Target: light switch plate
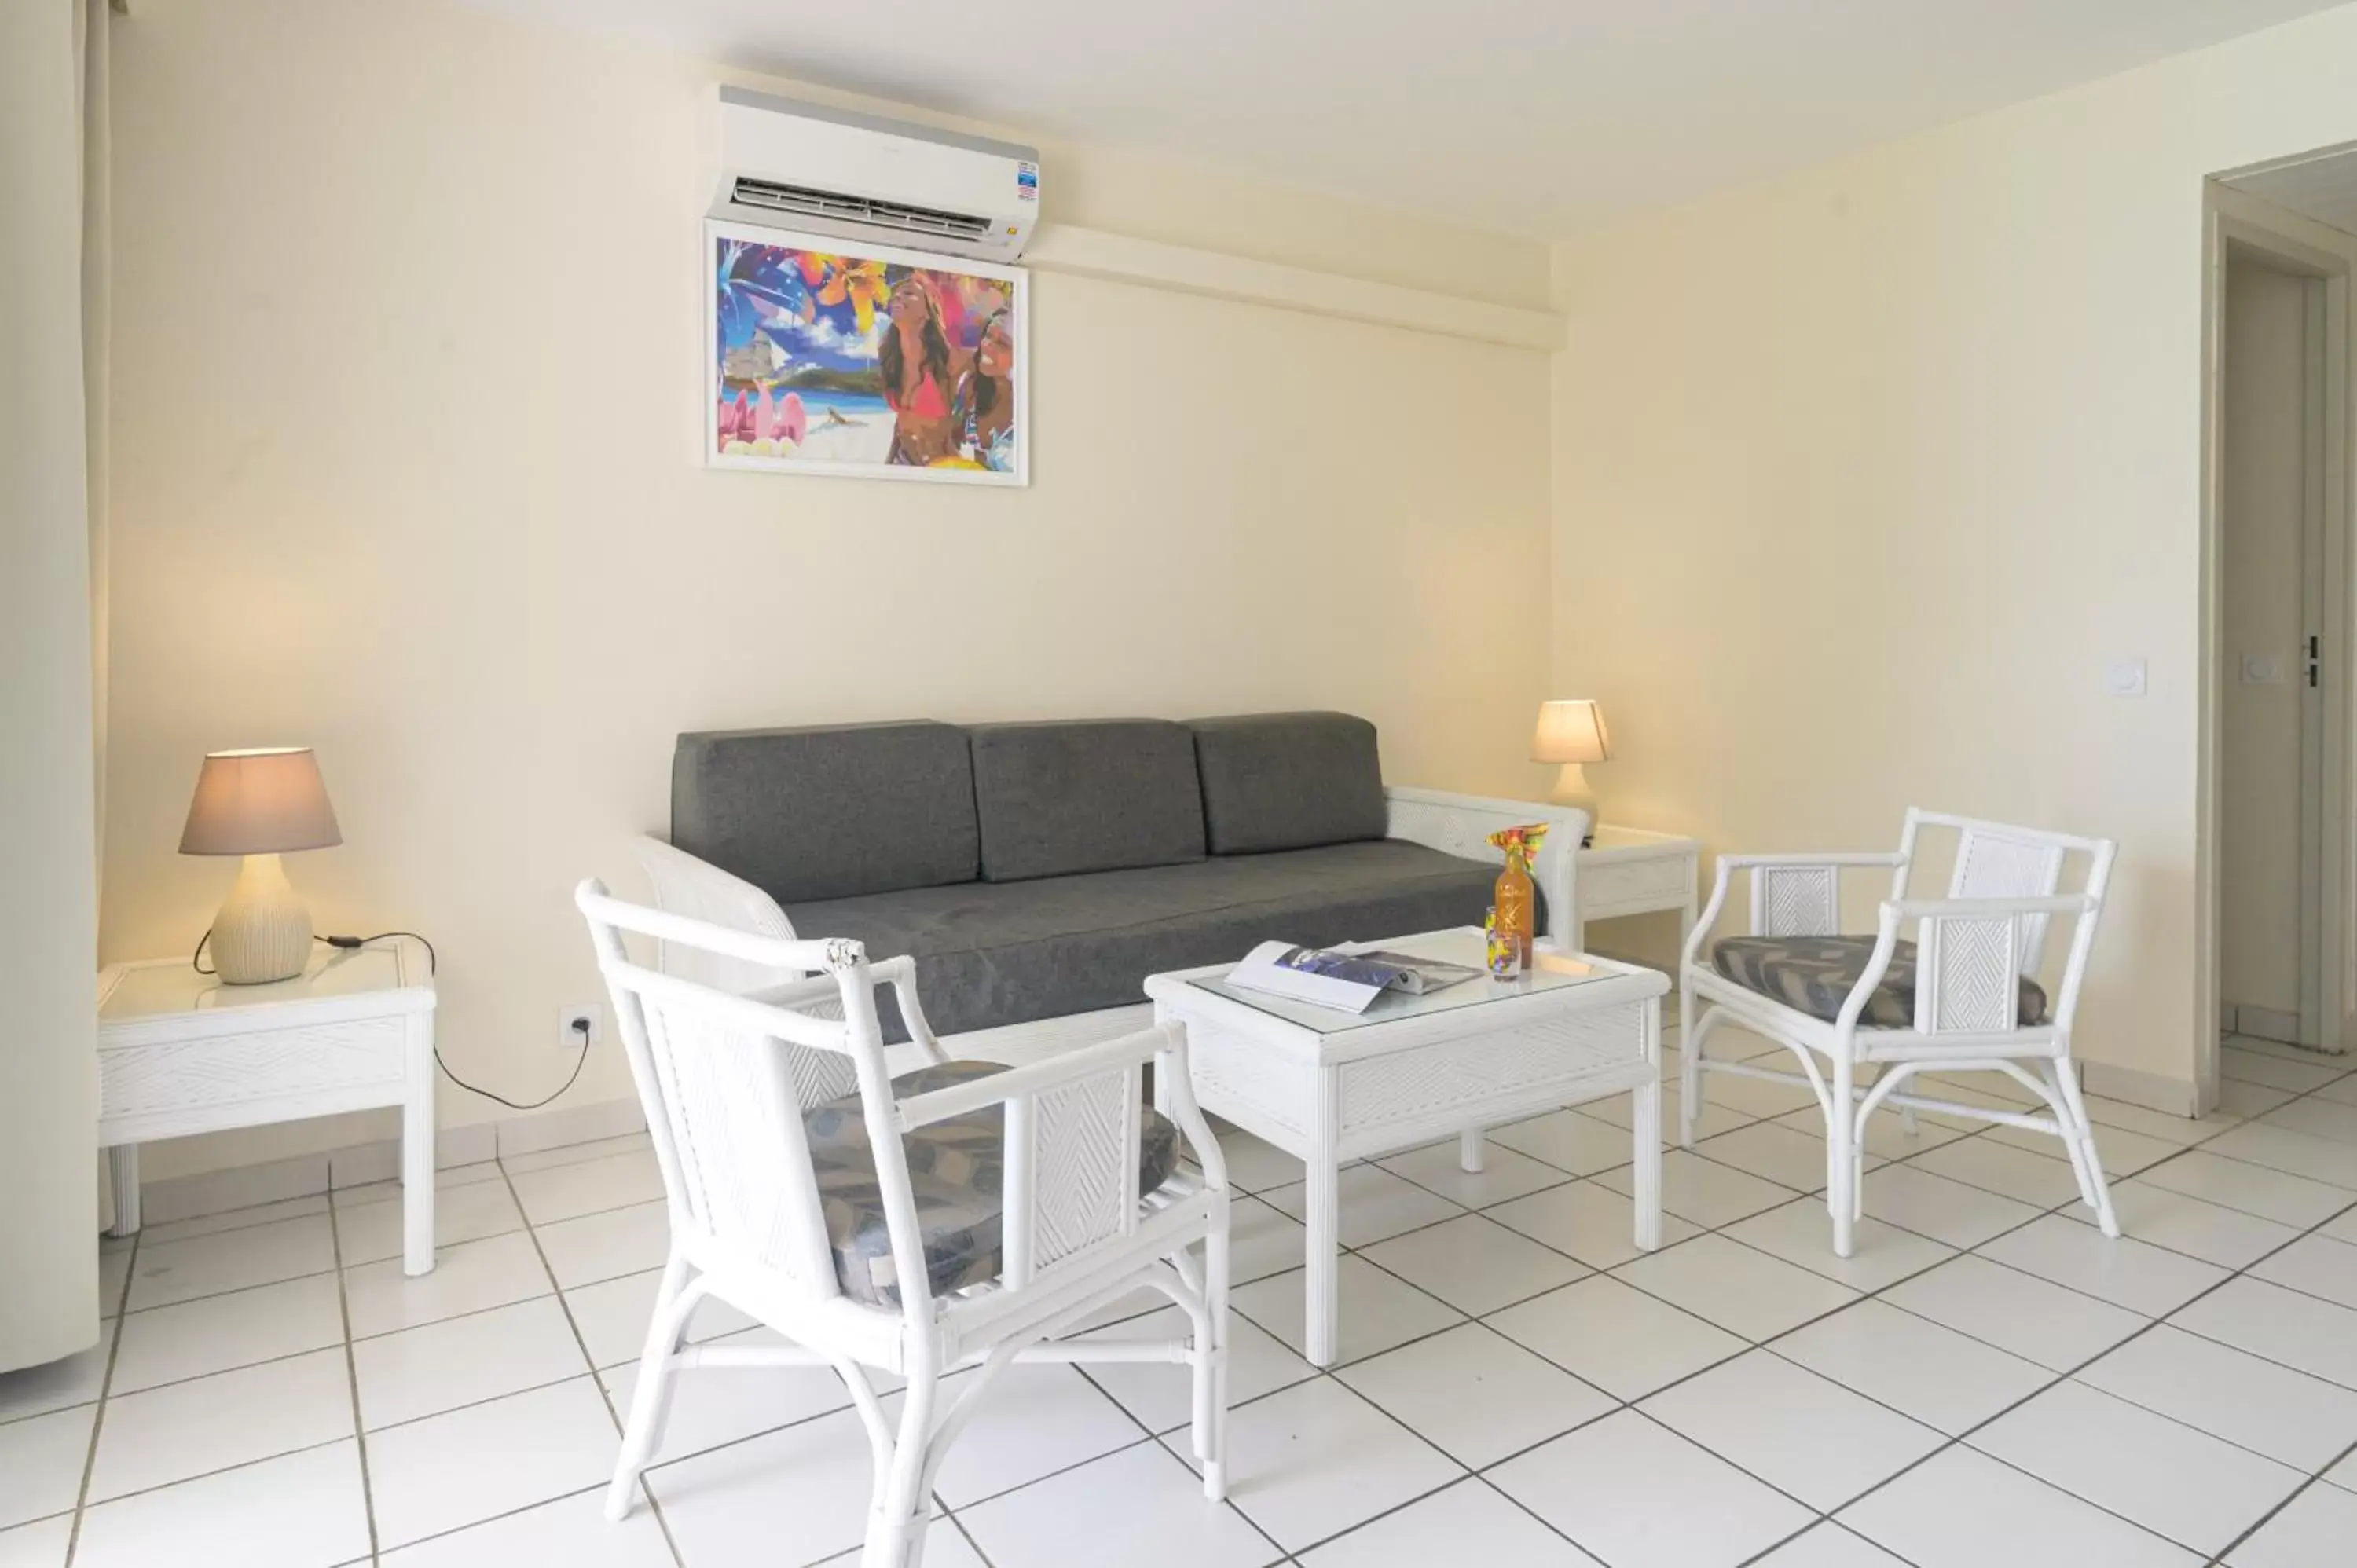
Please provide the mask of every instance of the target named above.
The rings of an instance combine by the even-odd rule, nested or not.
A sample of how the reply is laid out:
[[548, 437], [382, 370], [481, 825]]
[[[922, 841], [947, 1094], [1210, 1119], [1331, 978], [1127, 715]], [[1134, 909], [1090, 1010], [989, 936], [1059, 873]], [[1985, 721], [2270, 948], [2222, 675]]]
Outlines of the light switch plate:
[[2108, 663], [2105, 673], [2106, 690], [2112, 695], [2123, 697], [2143, 697], [2147, 693], [2147, 661], [2141, 657], [2131, 656], [2114, 659]]

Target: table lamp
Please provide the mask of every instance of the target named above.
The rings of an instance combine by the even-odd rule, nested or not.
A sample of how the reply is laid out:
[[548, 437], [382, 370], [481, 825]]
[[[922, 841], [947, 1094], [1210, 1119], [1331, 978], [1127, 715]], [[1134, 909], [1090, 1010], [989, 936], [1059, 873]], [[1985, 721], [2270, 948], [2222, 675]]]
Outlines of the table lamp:
[[211, 753], [205, 757], [178, 849], [184, 854], [243, 856], [238, 878], [210, 928], [210, 945], [220, 979], [237, 985], [286, 980], [303, 972], [310, 955], [314, 934], [307, 908], [288, 882], [280, 859], [281, 854], [333, 846], [342, 841], [314, 755], [309, 747], [269, 747]]
[[1609, 735], [1599, 704], [1593, 700], [1552, 700], [1541, 703], [1533, 741], [1532, 759], [1562, 764], [1551, 798], [1555, 803], [1587, 811], [1591, 828], [1587, 842], [1591, 842], [1598, 807], [1583, 772], [1585, 763], [1607, 761], [1610, 756]]

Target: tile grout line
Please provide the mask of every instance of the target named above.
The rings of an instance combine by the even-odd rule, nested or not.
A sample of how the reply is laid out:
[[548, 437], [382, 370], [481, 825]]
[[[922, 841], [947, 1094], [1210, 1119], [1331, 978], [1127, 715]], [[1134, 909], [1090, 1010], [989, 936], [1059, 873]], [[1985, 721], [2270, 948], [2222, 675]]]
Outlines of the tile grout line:
[[[134, 1488], [89, 1503], [91, 1509], [102, 1508], [130, 1498], [151, 1496], [185, 1485], [253, 1468], [280, 1459], [314, 1452], [352, 1440], [349, 1434], [298, 1444], [285, 1449], [199, 1471], [196, 1473]], [[335, 1347], [328, 1347], [310, 1354], [320, 1354], [334, 1350]]]
[[[587, 1369], [587, 1375], [616, 1431], [618, 1442], [625, 1435], [625, 1424], [615, 1410], [613, 1401], [562, 1286], [558, 1283], [530, 1215], [514, 1187], [514, 1179], [502, 1162], [494, 1162], [523, 1223], [523, 1229]], [[652, 1487], [647, 1484], [642, 1473], [636, 1486], [651, 1514], [675, 1565], [684, 1568], [684, 1561]]]
[[124, 1308], [135, 1275], [141, 1238], [136, 1230], [132, 1234], [122, 1290], [116, 1305], [107, 1358], [92, 1414], [92, 1425], [81, 1478], [72, 1508], [66, 1552], [61, 1568], [70, 1568], [80, 1547], [84, 1517], [87, 1510], [112, 1384], [128, 1313]]
[[[1151, 1430], [1147, 1423], [1101, 1383], [1097, 1379], [1090, 1374], [1087, 1364], [1075, 1362], [1070, 1364], [1074, 1370], [1078, 1371], [1085, 1382], [1145, 1433], [1146, 1441], [1169, 1454], [1168, 1446], [1161, 1442], [1163, 1434]], [[1260, 1535], [1279, 1555], [1279, 1561], [1286, 1554], [1286, 1549], [1248, 1515], [1244, 1513], [1235, 1503], [1232, 1497], [1222, 1499], [1221, 1507], [1235, 1514], [1247, 1527]], [[1191, 1445], [1192, 1417], [1190, 1413], [1189, 1420], [1179, 1426], [1172, 1428], [1173, 1432], [1188, 1430]], [[1184, 1459], [1175, 1454], [1171, 1454], [1171, 1457], [1178, 1462], [1182, 1467], [1189, 1469], [1190, 1474], [1197, 1474], [1197, 1479], [1200, 1485], [1200, 1477], [1189, 1466]], [[1112, 1327], [1120, 1323], [1133, 1321], [1133, 1318], [1123, 1318], [1099, 1326], [1103, 1327]], [[1129, 1445], [1125, 1445], [1098, 1457], [1109, 1457], [1112, 1453], [1126, 1452]], [[961, 1532], [966, 1534], [970, 1543], [973, 1543], [971, 1533], [961, 1525]], [[945, 1510], [951, 1512], [953, 1517], [956, 1510], [950, 1510], [944, 1499], [942, 1505]], [[1192, 1405], [1191, 1391], [1191, 1382], [1192, 1371], [1189, 1368], [1190, 1390], [1190, 1410]], [[983, 1555], [978, 1543], [974, 1543], [977, 1555]], [[979, 1506], [978, 1502], [964, 1505], [969, 1508]], [[1182, 1366], [1186, 1363], [1174, 1363], [1173, 1365]], [[1150, 1310], [1157, 1311], [1162, 1310], [1158, 1307]], [[1232, 1356], [1231, 1361], [1231, 1370], [1232, 1370]], [[992, 1499], [986, 1498], [980, 1500], [987, 1501]], [[1001, 1497], [1006, 1494], [996, 1494]], [[1017, 1487], [1009, 1490], [1021, 1489]]]
[[2293, 1505], [2298, 1499], [2319, 1485], [2333, 1488], [2336, 1484], [2325, 1479], [2330, 1471], [2357, 1454], [2357, 1442], [2352, 1442], [2321, 1468], [2311, 1475], [2211, 1558], [2212, 1568], [2225, 1563], [2231, 1554]]
[[368, 1434], [361, 1406], [355, 1347], [353, 1341], [348, 1284], [341, 1261], [340, 1225], [332, 1200], [332, 1185], [328, 1215], [331, 1242], [337, 1260], [336, 1273], [339, 1308], [343, 1332], [342, 1341], [354, 1439], [361, 1473], [364, 1518], [368, 1539], [368, 1561], [373, 1564], [379, 1558], [381, 1542], [374, 1505], [372, 1477], [368, 1458]]

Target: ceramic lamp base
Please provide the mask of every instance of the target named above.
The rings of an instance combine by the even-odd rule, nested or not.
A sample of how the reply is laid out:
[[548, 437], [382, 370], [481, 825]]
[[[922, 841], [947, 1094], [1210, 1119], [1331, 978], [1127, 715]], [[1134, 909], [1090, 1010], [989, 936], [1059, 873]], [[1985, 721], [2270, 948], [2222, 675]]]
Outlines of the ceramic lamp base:
[[313, 929], [307, 908], [287, 880], [278, 854], [244, 855], [237, 880], [212, 926], [210, 947], [221, 980], [231, 984], [263, 983], [290, 979], [303, 972], [312, 953]]
[[1598, 820], [1598, 802], [1586, 779], [1582, 763], [1566, 763], [1562, 765], [1558, 777], [1550, 797], [1553, 803], [1586, 812], [1588, 819], [1588, 831], [1583, 841], [1583, 848], [1592, 845]]

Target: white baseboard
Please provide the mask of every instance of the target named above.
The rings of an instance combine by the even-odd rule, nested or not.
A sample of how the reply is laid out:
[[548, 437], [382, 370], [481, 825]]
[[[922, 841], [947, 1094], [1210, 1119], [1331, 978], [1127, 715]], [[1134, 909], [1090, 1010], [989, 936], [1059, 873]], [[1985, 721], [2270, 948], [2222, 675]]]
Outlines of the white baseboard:
[[[328, 1152], [329, 1186], [342, 1188], [396, 1179], [400, 1174], [400, 1140], [390, 1137]], [[436, 1164], [437, 1169], [481, 1162], [495, 1157], [497, 1123], [485, 1122], [437, 1133]]]
[[329, 1155], [317, 1154], [141, 1183], [141, 1216], [144, 1223], [161, 1223], [327, 1192], [330, 1187]]
[[2267, 1008], [2250, 1004], [2227, 1004], [2222, 1010], [2224, 1015], [2222, 1026], [2227, 1033], [2240, 1034], [2292, 1045], [2303, 1045], [2298, 1015], [2295, 1012]]
[[635, 1096], [511, 1118], [487, 1125], [496, 1129], [498, 1155], [507, 1156], [625, 1135], [645, 1130], [643, 1108]]
[[[400, 1140], [386, 1138], [294, 1158], [210, 1171], [141, 1184], [142, 1220], [161, 1223], [397, 1178], [400, 1166]], [[436, 1135], [436, 1167], [443, 1168], [628, 1134], [645, 1128], [641, 1106], [632, 1097], [441, 1130]]]
[[2199, 1114], [2197, 1086], [2190, 1080], [2105, 1063], [2081, 1060], [2083, 1084], [2087, 1093], [2191, 1119]]

